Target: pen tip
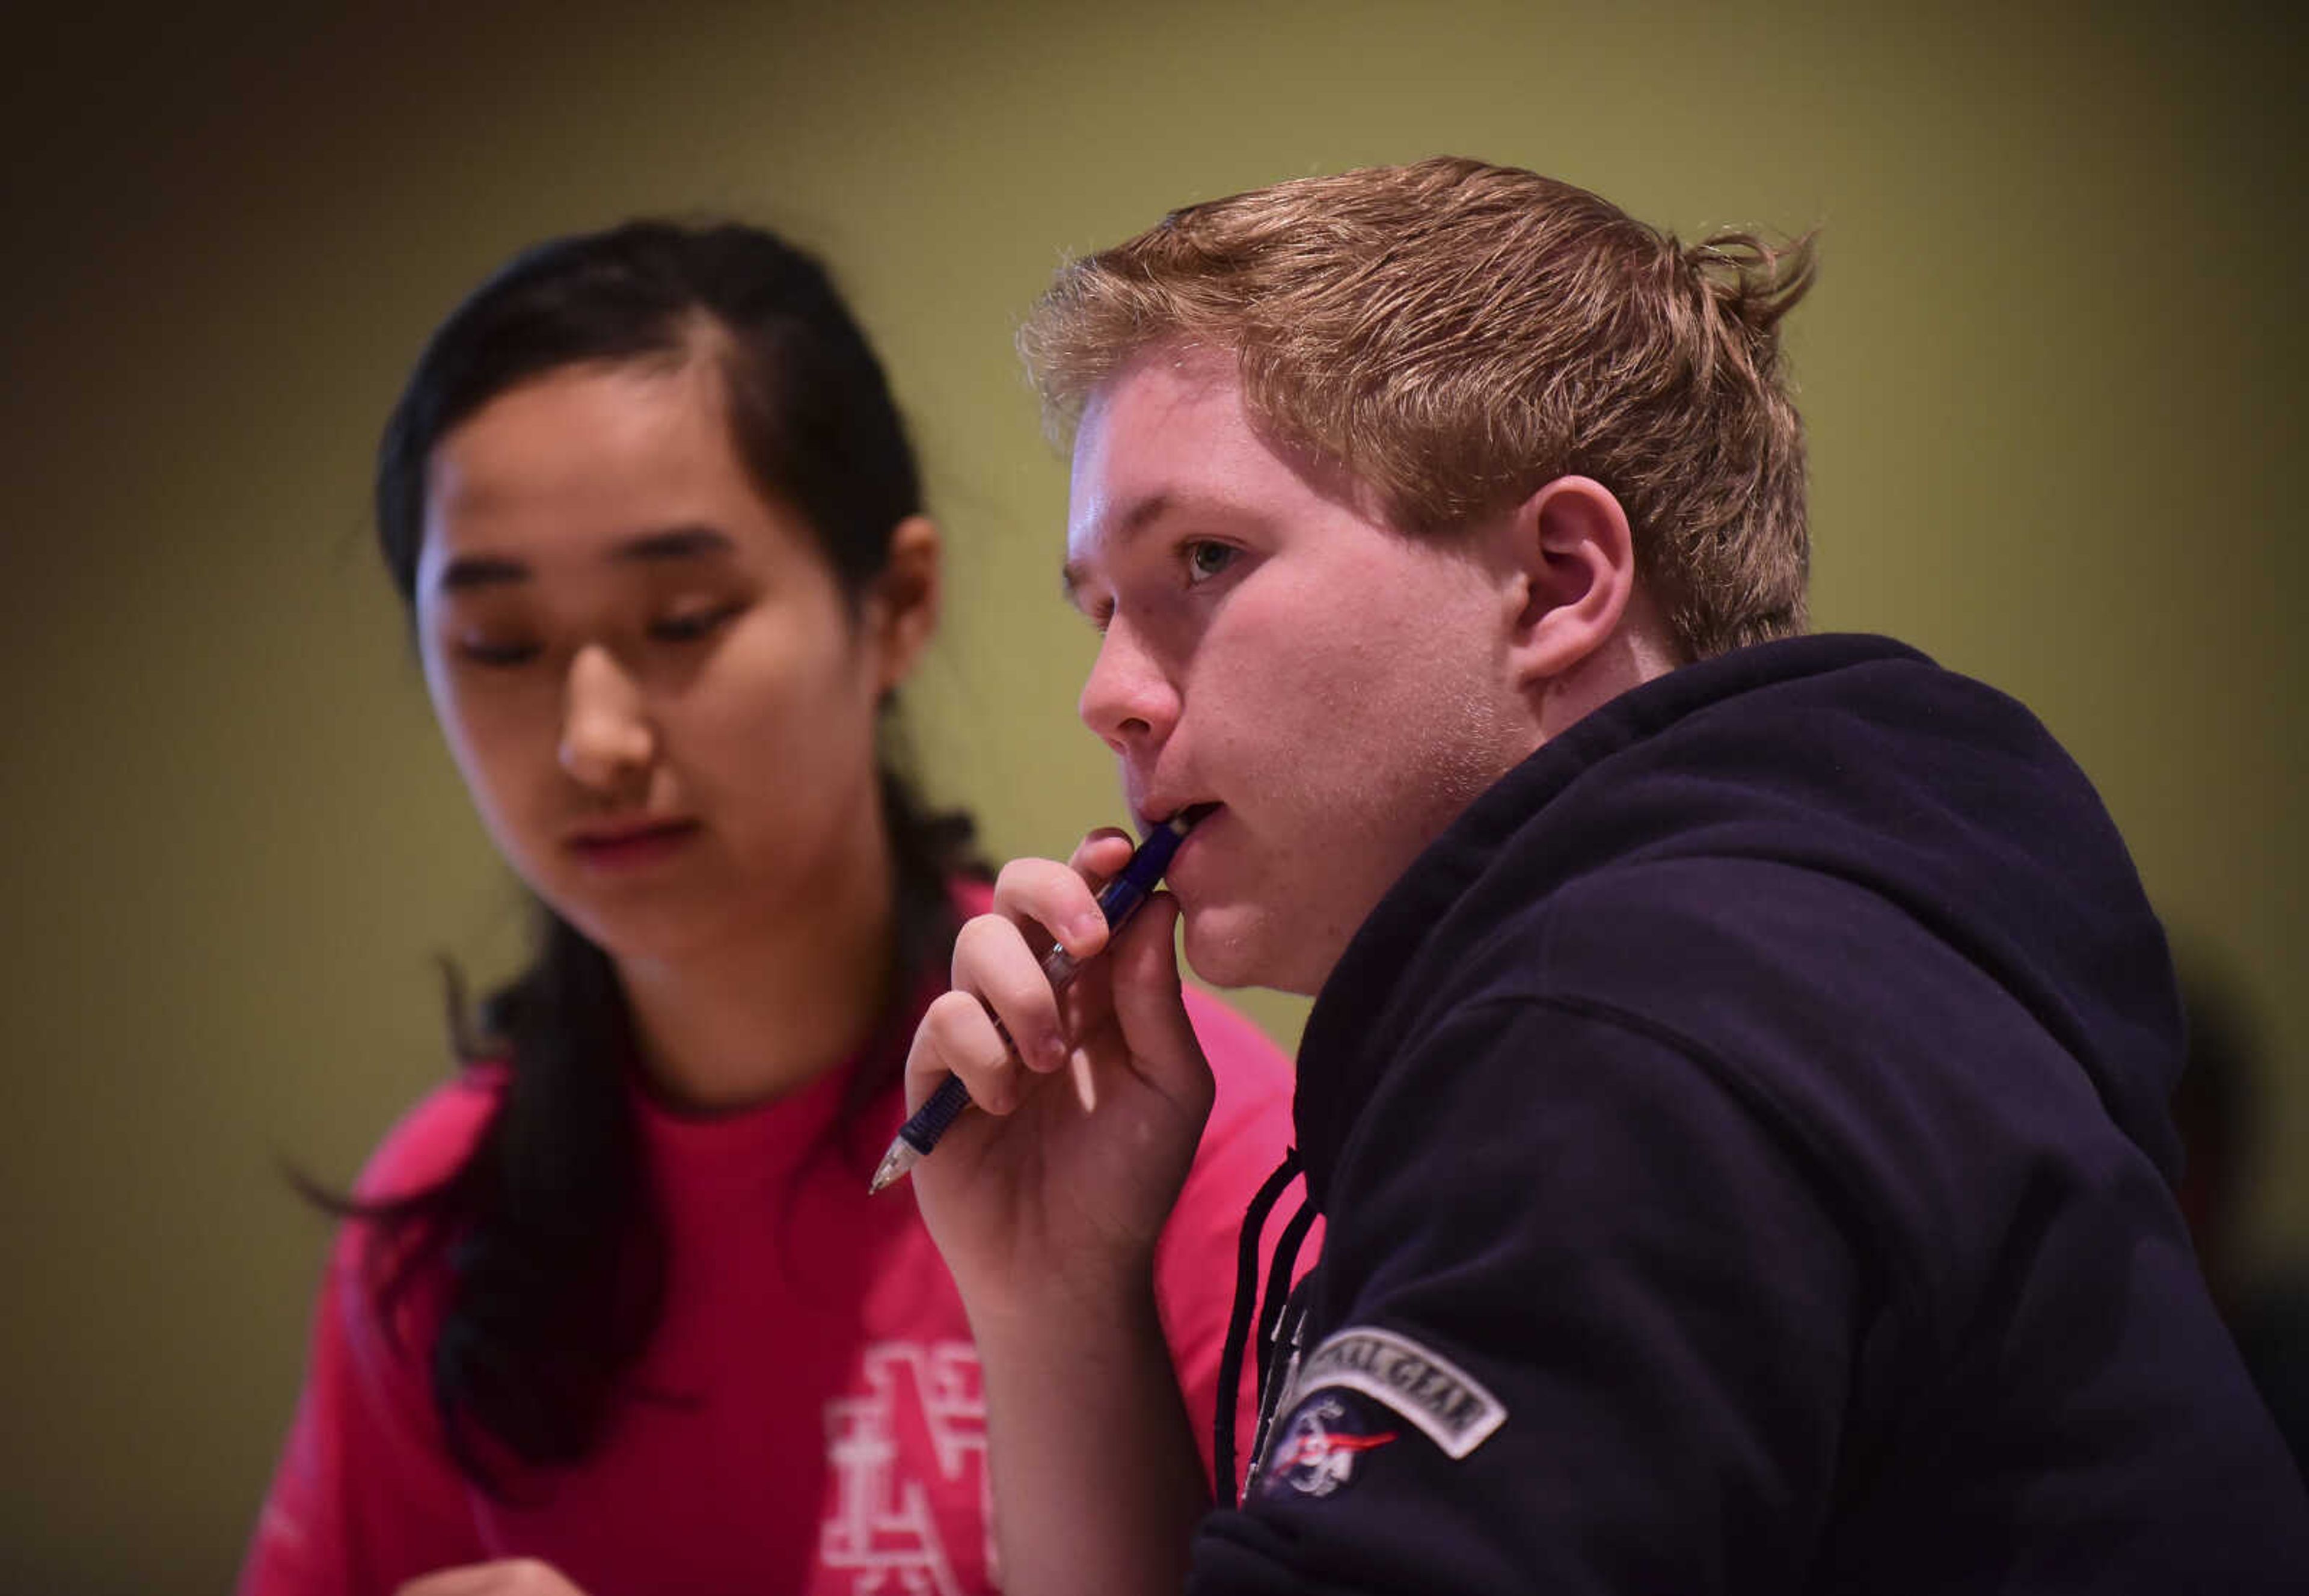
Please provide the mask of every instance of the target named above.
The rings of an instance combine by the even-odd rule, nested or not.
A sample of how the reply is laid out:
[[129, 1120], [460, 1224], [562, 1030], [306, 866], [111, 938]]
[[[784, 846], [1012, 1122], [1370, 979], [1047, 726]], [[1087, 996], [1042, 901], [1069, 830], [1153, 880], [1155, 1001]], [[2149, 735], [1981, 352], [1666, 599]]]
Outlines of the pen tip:
[[905, 1175], [919, 1157], [902, 1139], [893, 1144], [878, 1167], [869, 1183], [869, 1196], [879, 1193]]

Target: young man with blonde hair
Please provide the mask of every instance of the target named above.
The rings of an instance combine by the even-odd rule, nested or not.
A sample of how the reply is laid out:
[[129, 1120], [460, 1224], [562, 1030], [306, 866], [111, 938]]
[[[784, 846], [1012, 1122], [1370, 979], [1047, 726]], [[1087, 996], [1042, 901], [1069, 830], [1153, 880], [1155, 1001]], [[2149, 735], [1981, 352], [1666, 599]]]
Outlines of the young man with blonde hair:
[[[1195, 816], [1163, 896], [1110, 943], [1087, 886], [1118, 869], [1129, 839], [1094, 833], [1068, 862], [1014, 861], [914, 1043], [912, 1100], [954, 1072], [980, 1103], [913, 1176], [984, 1357], [999, 1533], [1011, 1592], [1957, 1592], [2296, 1590], [2309, 1557], [2304, 1494], [2208, 1302], [2171, 1193], [2179, 1020], [2163, 938], [2114, 829], [2080, 773], [2020, 706], [1882, 638], [1804, 636], [1803, 460], [1776, 332], [1811, 277], [1810, 250], [1728, 234], [1687, 247], [1568, 184], [1470, 160], [1440, 160], [1296, 182], [1195, 207], [1061, 273], [1023, 341], [1075, 457], [1065, 581], [1103, 639], [1080, 704], [1144, 821]], [[1262, 1269], [1249, 1219], [1242, 1268], [1271, 1421], [1239, 1491], [1230, 1470], [1213, 1514], [1152, 1304], [1148, 1260], [1212, 1091], [1180, 1004], [1172, 932], [1183, 913], [1185, 954], [1206, 978], [1318, 994], [1300, 1055], [1295, 1156], [1327, 1228], [1319, 1262], [1284, 1305], [1290, 1245]], [[1051, 937], [1094, 964], [1055, 995], [1036, 958]]]

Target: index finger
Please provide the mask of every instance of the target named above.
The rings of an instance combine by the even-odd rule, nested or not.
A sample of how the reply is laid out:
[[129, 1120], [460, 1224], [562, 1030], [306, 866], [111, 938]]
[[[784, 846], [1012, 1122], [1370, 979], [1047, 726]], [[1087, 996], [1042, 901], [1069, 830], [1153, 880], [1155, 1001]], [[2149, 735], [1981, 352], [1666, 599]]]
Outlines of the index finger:
[[1127, 833], [1107, 827], [1087, 835], [1063, 865], [1049, 859], [1020, 858], [1003, 865], [995, 883], [993, 910], [1026, 932], [1039, 926], [1077, 959], [1086, 959], [1104, 948], [1109, 929], [1095, 892], [1127, 863], [1134, 845]]
[[1137, 839], [1120, 828], [1103, 827], [1088, 832], [1068, 857], [1068, 865], [1094, 887], [1119, 874], [1137, 846]]

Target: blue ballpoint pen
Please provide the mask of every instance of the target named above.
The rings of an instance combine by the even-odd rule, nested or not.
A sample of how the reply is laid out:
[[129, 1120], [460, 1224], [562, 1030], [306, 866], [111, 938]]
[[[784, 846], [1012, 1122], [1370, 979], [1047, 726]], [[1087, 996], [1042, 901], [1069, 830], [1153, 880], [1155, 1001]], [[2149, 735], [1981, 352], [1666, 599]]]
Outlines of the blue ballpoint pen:
[[[1099, 892], [1096, 902], [1111, 930], [1119, 930], [1153, 891], [1180, 845], [1200, 814], [1200, 811], [1182, 811], [1152, 830], [1118, 874]], [[878, 1167], [869, 1185], [869, 1195], [894, 1183], [935, 1149], [943, 1133], [972, 1102], [962, 1080], [951, 1074], [904, 1123]], [[1055, 992], [1064, 992], [1081, 967], [1062, 946], [1053, 946], [1042, 958], [1041, 968]]]

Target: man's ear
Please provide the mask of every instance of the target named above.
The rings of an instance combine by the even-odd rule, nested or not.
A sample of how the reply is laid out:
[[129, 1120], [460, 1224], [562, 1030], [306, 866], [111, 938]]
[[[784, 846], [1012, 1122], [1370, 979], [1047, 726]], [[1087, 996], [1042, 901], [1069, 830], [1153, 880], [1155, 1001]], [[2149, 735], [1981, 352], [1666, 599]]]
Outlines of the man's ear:
[[1566, 476], [1549, 481], [1513, 511], [1506, 529], [1508, 559], [1518, 576], [1519, 613], [1514, 616], [1509, 658], [1518, 687], [1534, 690], [1561, 678], [1597, 652], [1616, 633], [1635, 589], [1636, 573], [1631, 533], [1624, 507], [1609, 490], [1589, 477]]
[[880, 655], [879, 687], [884, 695], [895, 690], [912, 672], [937, 627], [941, 596], [941, 537], [935, 524], [929, 517], [916, 514], [903, 520], [891, 531], [888, 557], [869, 594], [865, 616], [871, 641]]

